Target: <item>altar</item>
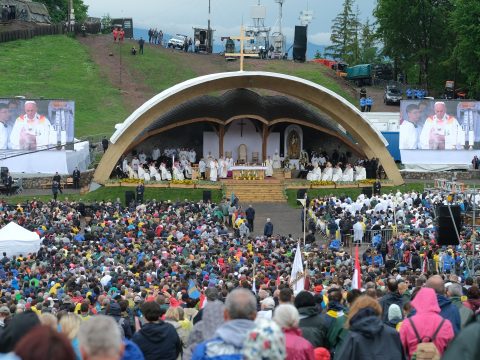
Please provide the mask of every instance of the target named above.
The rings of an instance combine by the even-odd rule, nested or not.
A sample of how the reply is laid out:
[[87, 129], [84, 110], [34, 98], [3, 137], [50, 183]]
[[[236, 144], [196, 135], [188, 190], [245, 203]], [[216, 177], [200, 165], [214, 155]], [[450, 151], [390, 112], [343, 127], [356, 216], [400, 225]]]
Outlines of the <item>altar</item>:
[[263, 180], [265, 177], [265, 173], [268, 167], [264, 166], [231, 166], [232, 176], [234, 180], [255, 180], [253, 179]]

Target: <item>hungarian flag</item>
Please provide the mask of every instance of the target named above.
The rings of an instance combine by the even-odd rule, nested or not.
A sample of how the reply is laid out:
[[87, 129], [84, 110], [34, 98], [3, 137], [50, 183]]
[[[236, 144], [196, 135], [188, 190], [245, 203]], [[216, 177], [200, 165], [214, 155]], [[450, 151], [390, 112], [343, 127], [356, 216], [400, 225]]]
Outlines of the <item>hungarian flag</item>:
[[361, 272], [359, 256], [359, 251], [358, 244], [355, 248], [355, 267], [352, 282], [352, 289], [361, 289], [362, 286], [361, 281]]

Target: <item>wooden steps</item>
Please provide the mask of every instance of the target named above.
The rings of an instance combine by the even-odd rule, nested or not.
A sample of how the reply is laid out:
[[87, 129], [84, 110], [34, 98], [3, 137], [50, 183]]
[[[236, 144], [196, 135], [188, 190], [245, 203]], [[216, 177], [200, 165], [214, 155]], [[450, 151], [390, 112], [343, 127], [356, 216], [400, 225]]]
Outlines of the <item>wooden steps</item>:
[[284, 193], [284, 185], [282, 180], [272, 178], [262, 180], [222, 180], [225, 187], [225, 193], [228, 198], [232, 192], [237, 196], [242, 203], [249, 202], [287, 202]]

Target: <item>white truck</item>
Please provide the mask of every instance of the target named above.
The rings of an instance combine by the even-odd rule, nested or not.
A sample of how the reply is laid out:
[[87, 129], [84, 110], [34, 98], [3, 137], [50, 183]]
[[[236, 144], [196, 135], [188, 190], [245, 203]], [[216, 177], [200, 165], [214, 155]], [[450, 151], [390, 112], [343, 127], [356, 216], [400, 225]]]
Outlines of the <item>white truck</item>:
[[183, 50], [185, 45], [185, 41], [187, 38], [187, 36], [186, 35], [176, 34], [176, 35], [169, 39], [167, 45], [168, 48], [176, 48], [182, 50]]

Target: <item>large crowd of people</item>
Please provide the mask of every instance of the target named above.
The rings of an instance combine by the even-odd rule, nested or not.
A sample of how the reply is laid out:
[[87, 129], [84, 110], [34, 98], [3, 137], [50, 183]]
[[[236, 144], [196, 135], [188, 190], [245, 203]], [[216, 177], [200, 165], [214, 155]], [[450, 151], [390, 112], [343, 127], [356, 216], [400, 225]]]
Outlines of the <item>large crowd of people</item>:
[[[435, 239], [434, 205], [448, 200], [441, 194], [396, 193], [372, 198], [361, 196], [357, 199], [331, 197], [311, 199], [306, 222], [311, 235], [303, 248], [304, 290], [294, 294], [291, 276], [297, 240], [287, 235], [247, 236], [239, 230], [247, 221], [247, 211], [239, 206], [235, 195], [217, 204], [187, 201], [172, 203], [153, 200], [124, 207], [119, 201], [94, 203], [87, 206], [81, 203], [32, 201], [14, 206], [0, 203], [0, 223], [5, 224], [12, 221], [39, 234], [43, 239], [39, 252], [30, 254], [4, 254], [0, 261], [0, 352], [13, 359], [327, 359], [412, 359], [451, 358], [461, 353], [465, 359], [478, 359], [479, 323], [476, 319], [480, 312], [479, 268], [476, 262], [475, 233], [469, 227], [461, 228], [461, 246], [439, 246]], [[347, 234], [353, 234], [352, 243], [369, 243], [361, 248], [361, 284], [354, 280], [354, 256], [344, 240]], [[464, 210], [468, 210], [468, 200], [458, 198]], [[378, 231], [370, 238], [365, 235], [369, 232]]]

